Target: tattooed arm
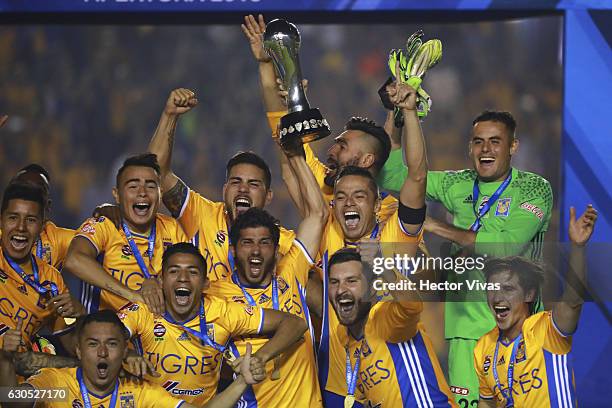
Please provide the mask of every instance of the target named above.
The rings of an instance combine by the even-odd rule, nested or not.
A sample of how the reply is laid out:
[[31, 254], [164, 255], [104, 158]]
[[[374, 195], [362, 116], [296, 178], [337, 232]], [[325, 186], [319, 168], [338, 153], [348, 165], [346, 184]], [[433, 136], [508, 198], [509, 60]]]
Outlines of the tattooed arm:
[[173, 172], [171, 168], [172, 153], [176, 129], [179, 116], [187, 112], [198, 103], [197, 99], [191, 90], [180, 88], [172, 91], [168, 98], [157, 127], [149, 145], [149, 151], [157, 155], [158, 162], [161, 168], [162, 190], [167, 193], [174, 187], [179, 179]]
[[17, 374], [27, 378], [35, 373], [42, 368], [56, 368], [77, 367], [79, 364], [79, 360], [73, 357], [58, 356], [45, 353], [39, 353], [31, 351], [26, 351], [28, 352], [15, 353], [14, 358], [15, 370]]
[[182, 208], [187, 198], [189, 190], [188, 186], [178, 177], [174, 176], [175, 182], [174, 186], [170, 189], [164, 192], [162, 198], [164, 204], [168, 210], [174, 218], [178, 218], [180, 214]]

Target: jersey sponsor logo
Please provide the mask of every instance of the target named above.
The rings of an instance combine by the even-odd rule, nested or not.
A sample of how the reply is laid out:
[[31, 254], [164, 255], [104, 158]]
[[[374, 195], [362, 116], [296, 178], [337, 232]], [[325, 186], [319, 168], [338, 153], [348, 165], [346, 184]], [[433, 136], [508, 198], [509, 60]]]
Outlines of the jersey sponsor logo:
[[[171, 239], [163, 238], [163, 253], [165, 253], [168, 248], [170, 248], [173, 244], [174, 243], [170, 240]], [[148, 251], [147, 252], [148, 254]]]
[[86, 222], [81, 228], [81, 232], [85, 233], [86, 234], [91, 234], [91, 235], [95, 234], [96, 231], [94, 226], [93, 223], [89, 222]]
[[359, 379], [357, 387], [363, 393], [369, 390], [383, 382], [391, 377], [391, 369], [385, 367], [384, 361], [380, 359], [373, 363], [360, 369], [359, 375]]
[[258, 304], [263, 304], [267, 302], [271, 299], [267, 294], [263, 293], [260, 297], [258, 301]]
[[8, 276], [4, 271], [0, 270], [0, 283], [5, 283], [8, 278]]
[[496, 216], [507, 217], [509, 214], [510, 206], [512, 198], [503, 198], [505, 199], [500, 199], [497, 204], [495, 215]]
[[461, 387], [455, 386], [450, 386], [450, 389], [452, 393], [459, 395], [467, 396], [469, 393], [469, 389]]
[[132, 251], [129, 245], [128, 246], [127, 244], [122, 246], [122, 254], [128, 257], [132, 255]]
[[139, 305], [134, 303], [127, 305], [126, 307], [128, 311], [134, 312], [138, 310], [139, 310]]
[[487, 373], [491, 365], [491, 358], [488, 354], [485, 358], [483, 365], [483, 369], [484, 373]]
[[83, 405], [81, 401], [77, 399], [74, 399], [72, 402], [72, 408], [83, 408]]
[[164, 325], [160, 323], [159, 323], [155, 325], [153, 331], [154, 336], [158, 338], [155, 340], [161, 340], [160, 338], [164, 336], [166, 332], [166, 329]]
[[519, 207], [520, 208], [535, 215], [541, 220], [543, 219], [544, 215], [544, 211], [542, 210], [538, 207], [530, 203], [524, 202], [526, 203], [522, 203]]
[[173, 381], [169, 380], [162, 385], [164, 389], [171, 394], [177, 396], [196, 396], [200, 395], [204, 392], [204, 388], [186, 389], [177, 388], [181, 383], [177, 381]]
[[122, 395], [120, 398], [120, 408], [135, 408], [135, 403], [133, 394], [129, 394], [127, 395]]
[[224, 245], [226, 238], [227, 234], [225, 231], [221, 230], [219, 230], [218, 232], [217, 230], [215, 241], [214, 239], [215, 244], [221, 247]]
[[94, 218], [94, 222], [99, 223], [100, 223], [104, 222], [105, 218], [104, 216], [100, 216], [96, 218]]
[[[184, 354], [174, 354], [172, 353], [164, 354], [149, 352], [145, 351], [143, 355], [153, 364], [156, 370], [161, 373], [181, 375], [191, 375], [196, 376], [216, 374], [223, 357], [223, 355], [215, 351], [213, 352], [208, 348], [198, 348], [198, 350], [194, 350], [198, 355]], [[168, 378], [179, 378], [175, 376]]]
[[[519, 375], [515, 372], [514, 376], [514, 380], [512, 390], [514, 395], [523, 395], [528, 394], [531, 390], [536, 389], [536, 390], [541, 388], [543, 384], [543, 380], [538, 376], [539, 370], [538, 368], [534, 368], [531, 372], [526, 372]], [[494, 394], [498, 394], [499, 388], [496, 383], [493, 387]], [[507, 390], [507, 384], [501, 383], [502, 390]]]
[[240, 303], [245, 304], [246, 304], [246, 302], [244, 298], [244, 296], [232, 296], [232, 302]]
[[127, 316], [127, 314], [123, 312], [119, 312], [118, 314], [117, 312], [117, 315], [120, 320], [124, 320]]
[[365, 408], [380, 408], [382, 407], [381, 403], [377, 403], [373, 402], [370, 400], [369, 399], [366, 403]]

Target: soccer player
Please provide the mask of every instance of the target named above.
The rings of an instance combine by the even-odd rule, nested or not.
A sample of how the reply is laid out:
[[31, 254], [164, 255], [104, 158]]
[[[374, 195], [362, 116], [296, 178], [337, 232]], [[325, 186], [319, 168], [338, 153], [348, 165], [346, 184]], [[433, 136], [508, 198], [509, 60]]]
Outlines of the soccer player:
[[[352, 407], [356, 400], [357, 406], [386, 408], [409, 407], [443, 407], [456, 406], [449, 389], [430, 341], [419, 321], [419, 315], [423, 308], [422, 303], [412, 291], [390, 291], [394, 301], [378, 301], [373, 283], [375, 276], [372, 271], [371, 260], [366, 264], [367, 257], [362, 258], [357, 248], [343, 248], [335, 253], [328, 261], [324, 258], [324, 311], [322, 335], [319, 353], [319, 366], [326, 407]], [[394, 270], [386, 269], [382, 274], [382, 282], [397, 284], [401, 279]], [[329, 313], [329, 304], [333, 305], [333, 312]]]
[[70, 243], [74, 235], [74, 230], [56, 226], [50, 219], [50, 210], [51, 206], [50, 191], [50, 177], [47, 171], [42, 166], [32, 163], [20, 169], [10, 183], [30, 184], [43, 190], [45, 207], [44, 210], [44, 222], [40, 237], [35, 243], [32, 249], [33, 254], [55, 268], [60, 269], [67, 252]]
[[162, 267], [162, 284], [167, 308], [162, 316], [155, 315], [144, 305], [136, 303], [127, 305], [117, 313], [133, 338], [138, 337], [142, 355], [161, 376], [150, 378], [156, 383], [164, 387], [170, 395], [178, 396], [195, 405], [202, 405], [213, 397], [217, 389], [221, 362], [229, 341], [240, 336], [274, 336], [255, 340], [261, 345], [252, 358], [262, 360], [262, 365], [298, 341], [307, 327], [306, 322], [286, 313], [227, 301], [221, 298], [202, 293], [208, 286], [206, 262], [196, 247], [189, 243], [179, 243], [172, 246], [164, 253]]
[[[233, 268], [227, 238], [229, 229], [238, 215], [253, 207], [262, 208], [272, 201], [273, 194], [270, 188], [271, 176], [269, 167], [261, 157], [252, 152], [239, 152], [230, 159], [226, 166], [226, 181], [223, 187], [223, 202], [212, 202], [191, 189], [175, 175], [171, 168], [172, 149], [178, 118], [197, 105], [197, 99], [193, 91], [186, 89], [176, 89], [170, 94], [154, 135], [148, 149], [157, 155], [162, 171], [163, 202], [170, 212], [179, 222], [187, 234], [199, 248], [206, 260], [209, 268], [208, 276], [211, 281], [228, 278]], [[290, 250], [295, 234], [291, 231], [281, 228], [279, 252], [283, 255]]]
[[586, 267], [585, 247], [593, 231], [598, 213], [590, 204], [584, 213], [577, 220], [574, 207], [570, 208], [569, 236], [571, 243], [567, 280], [562, 298], [552, 306], [552, 311], [534, 312], [533, 304], [536, 300], [544, 277], [542, 267], [522, 257], [512, 257], [493, 259], [486, 263], [484, 271], [487, 283], [497, 287], [487, 290], [487, 301], [497, 326], [478, 340], [474, 352], [474, 364], [478, 375], [480, 400], [477, 407], [540, 407], [545, 408], [562, 406], [567, 407], [576, 406], [571, 357], [572, 336], [576, 330], [584, 300]]
[[44, 222], [45, 192], [33, 186], [11, 183], [4, 192], [2, 200], [0, 226], [3, 232], [1, 240], [0, 253], [0, 347], [8, 339], [17, 345], [20, 353], [16, 361], [20, 374], [26, 373], [31, 367], [51, 363], [43, 358], [33, 361], [34, 356], [24, 352], [32, 348], [31, 339], [42, 327], [47, 326], [57, 335], [67, 350], [72, 348], [69, 334], [70, 328], [63, 318], [73, 318], [84, 314], [84, 307], [71, 296], [60, 273], [54, 268], [32, 254], [32, 247], [39, 237]]
[[[172, 397], [160, 386], [144, 381], [140, 381], [130, 377], [119, 379], [122, 363], [127, 354], [127, 331], [116, 315], [111, 310], [104, 310], [85, 316], [80, 324], [77, 352], [81, 365], [77, 368], [65, 368], [59, 369], [45, 368], [27, 379], [22, 389], [28, 391], [41, 390], [41, 398], [36, 402], [3, 401], [3, 406], [8, 408], [37, 407], [59, 408], [68, 406], [77, 407], [136, 407], [143, 408], [164, 407], [187, 408], [196, 406], [187, 403], [183, 400]], [[249, 353], [240, 368], [244, 375], [239, 377], [224, 391], [207, 404], [198, 406], [209, 408], [228, 408], [233, 406], [253, 377], [248, 368], [253, 364]], [[3, 350], [0, 354], [0, 384], [14, 389], [17, 384], [11, 353]], [[59, 389], [67, 390], [65, 397], [60, 399]]]
[[[549, 182], [538, 175], [511, 167], [511, 158], [518, 151], [519, 142], [515, 135], [516, 123], [510, 112], [485, 111], [474, 119], [469, 147], [474, 169], [455, 171], [429, 171], [427, 177], [427, 199], [441, 202], [453, 216], [453, 226], [431, 218], [426, 219], [425, 230], [465, 247], [473, 247], [477, 253], [486, 253], [498, 256], [511, 255], [525, 255], [536, 259], [540, 257], [543, 238], [549, 224], [553, 203], [552, 191]], [[461, 390], [457, 398], [471, 404], [478, 400], [478, 380], [472, 366], [473, 349], [477, 340], [494, 326], [494, 322], [488, 310], [484, 297], [480, 300], [475, 293], [469, 301], [465, 301], [465, 293], [454, 294], [447, 293], [445, 308], [445, 336], [449, 342], [449, 378], [451, 386]], [[384, 167], [382, 185], [385, 189], [396, 190], [408, 172], [401, 162], [401, 153], [393, 152]], [[482, 279], [481, 271], [475, 270], [458, 275], [450, 273], [449, 280], [465, 280]]]
[[91, 218], [84, 222], [71, 243], [64, 267], [69, 272], [84, 281], [82, 293], [82, 302], [89, 313], [106, 308], [116, 311], [129, 302], [144, 301], [154, 313], [161, 314], [164, 310], [164, 302], [162, 290], [157, 275], [161, 269], [162, 254], [165, 248], [177, 242], [186, 242], [187, 238], [178, 223], [170, 217], [158, 213], [160, 197], [160, 169], [154, 154], [145, 154], [127, 158], [118, 171], [113, 195], [120, 208], [122, 220], [121, 229], [117, 229], [113, 222], [103, 217], [95, 219]]
[[[375, 176], [380, 170], [386, 161], [391, 147], [389, 137], [383, 128], [376, 125], [373, 121], [364, 118], [354, 117], [347, 122], [344, 130], [334, 141], [327, 153], [327, 166], [319, 161], [308, 144], [304, 146], [307, 163], [311, 168], [322, 191], [326, 202], [332, 202], [334, 182], [340, 171], [345, 167], [350, 165], [363, 168]], [[241, 27], [244, 34], [249, 41], [253, 55], [259, 66], [259, 72], [264, 102], [270, 127], [274, 138], [278, 138], [277, 129], [281, 117], [287, 114], [287, 109], [283, 102], [284, 98], [279, 98], [275, 71], [272, 61], [263, 48], [262, 36], [265, 30], [265, 23], [262, 14], [256, 20], [251, 14], [244, 18], [245, 23]], [[383, 221], [397, 209], [397, 199], [385, 193], [381, 196], [381, 207], [378, 214]]]

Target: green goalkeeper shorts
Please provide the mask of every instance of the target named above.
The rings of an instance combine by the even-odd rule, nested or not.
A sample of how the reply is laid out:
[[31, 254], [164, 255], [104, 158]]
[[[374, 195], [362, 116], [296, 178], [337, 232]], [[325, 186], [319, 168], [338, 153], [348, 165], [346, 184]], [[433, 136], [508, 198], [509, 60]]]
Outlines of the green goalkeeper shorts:
[[450, 339], [448, 360], [449, 368], [449, 383], [455, 399], [461, 408], [477, 408], [479, 397], [479, 383], [474, 364], [474, 348], [478, 340], [457, 338]]

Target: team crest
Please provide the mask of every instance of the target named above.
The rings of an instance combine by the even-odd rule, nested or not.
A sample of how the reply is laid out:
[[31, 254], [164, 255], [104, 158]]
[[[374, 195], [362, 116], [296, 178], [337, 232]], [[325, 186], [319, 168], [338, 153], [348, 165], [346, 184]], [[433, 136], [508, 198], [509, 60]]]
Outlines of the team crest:
[[258, 304], [263, 304], [269, 301], [270, 301], [270, 297], [267, 294], [263, 293], [260, 297], [258, 301]]
[[516, 358], [515, 362], [518, 363], [526, 360], [527, 356], [526, 355], [526, 348], [524, 339], [521, 339], [521, 340], [517, 348]]
[[134, 396], [131, 394], [127, 394], [129, 395], [124, 395], [120, 397], [120, 408], [135, 408]]
[[509, 214], [510, 206], [512, 198], [503, 198], [505, 199], [500, 199], [497, 204], [495, 215], [496, 216], [507, 217]]
[[277, 278], [278, 283], [278, 287], [282, 294], [283, 294], [286, 292], [289, 287], [288, 283], [282, 278], [280, 277]]
[[76, 399], [74, 399], [72, 403], [72, 408], [83, 408], [82, 402], [80, 400]]
[[366, 340], [364, 340], [361, 349], [361, 353], [364, 358], [371, 354], [372, 352], [370, 347]]
[[491, 365], [491, 358], [490, 356], [486, 356], [483, 365], [483, 369], [484, 373], [487, 373]]

